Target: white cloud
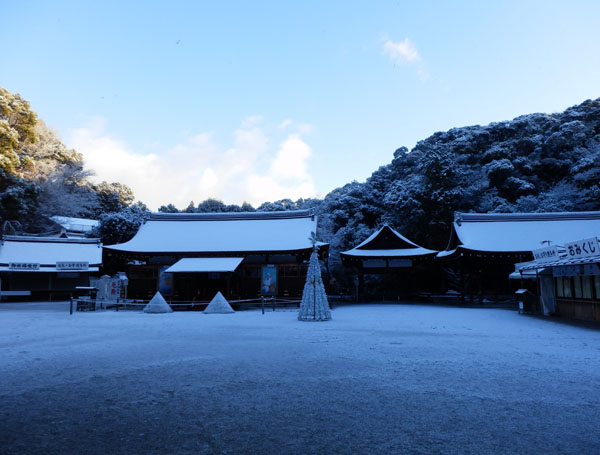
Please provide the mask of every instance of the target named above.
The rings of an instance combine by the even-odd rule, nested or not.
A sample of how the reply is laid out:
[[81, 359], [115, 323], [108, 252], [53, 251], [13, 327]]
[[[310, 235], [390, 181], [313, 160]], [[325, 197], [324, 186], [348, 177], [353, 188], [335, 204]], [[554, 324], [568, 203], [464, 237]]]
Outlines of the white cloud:
[[383, 54], [388, 56], [391, 61], [395, 64], [410, 65], [416, 65], [416, 73], [421, 82], [426, 82], [429, 78], [429, 74], [415, 44], [408, 38], [405, 38], [403, 41], [395, 42], [384, 36], [383, 38], [384, 42], [382, 47], [383, 49]]
[[294, 122], [290, 119], [285, 119], [279, 124], [279, 128], [283, 129], [289, 127], [287, 126], [291, 126], [293, 123]]
[[383, 45], [383, 51], [394, 63], [412, 63], [419, 62], [421, 59], [414, 43], [406, 37], [403, 41], [395, 42], [389, 39], [386, 40]]
[[232, 133], [232, 146], [223, 150], [215, 145], [211, 133], [203, 133], [191, 136], [184, 142], [171, 147], [163, 153], [144, 154], [133, 151], [125, 142], [114, 137], [108, 132], [106, 122], [101, 118], [94, 119], [83, 127], [72, 131], [67, 142], [84, 156], [86, 167], [95, 171], [94, 181], [120, 182], [130, 186], [138, 199], [144, 202], [153, 210], [164, 204], [173, 203], [179, 208], [185, 208], [192, 199], [196, 204], [210, 197], [220, 199], [227, 203], [249, 202], [256, 206], [263, 202], [286, 198], [312, 197], [316, 194], [312, 178], [309, 173], [308, 164], [312, 151], [301, 135], [310, 132], [311, 128], [308, 124], [294, 125], [297, 132], [289, 132], [275, 142], [279, 144], [275, 151], [270, 148], [271, 139], [267, 134], [268, 128], [263, 126], [262, 117], [254, 116], [243, 119], [241, 126]]
[[311, 178], [308, 174], [306, 160], [313, 154], [310, 148], [298, 135], [291, 135], [282, 143], [271, 165], [269, 173], [273, 178], [279, 177], [286, 178], [303, 180]]
[[278, 128], [283, 129], [292, 129], [296, 130], [300, 134], [307, 135], [311, 133], [314, 129], [313, 125], [306, 123], [297, 123], [290, 119], [286, 119], [278, 125]]

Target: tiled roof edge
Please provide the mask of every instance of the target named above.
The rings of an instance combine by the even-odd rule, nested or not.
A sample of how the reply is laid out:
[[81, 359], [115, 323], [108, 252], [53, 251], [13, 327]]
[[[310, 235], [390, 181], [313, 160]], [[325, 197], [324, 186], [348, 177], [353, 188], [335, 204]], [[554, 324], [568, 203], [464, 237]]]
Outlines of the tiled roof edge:
[[463, 213], [457, 212], [455, 215], [455, 222], [459, 225], [465, 222], [510, 222], [533, 221], [558, 221], [581, 220], [600, 220], [600, 212], [596, 211], [592, 212], [557, 212], [535, 213], [487, 213], [483, 214], [475, 213]]
[[311, 218], [315, 216], [313, 210], [297, 210], [293, 211], [252, 212], [234, 212], [212, 213], [151, 213], [146, 220], [150, 221], [221, 221], [244, 220], [271, 220], [286, 219]]

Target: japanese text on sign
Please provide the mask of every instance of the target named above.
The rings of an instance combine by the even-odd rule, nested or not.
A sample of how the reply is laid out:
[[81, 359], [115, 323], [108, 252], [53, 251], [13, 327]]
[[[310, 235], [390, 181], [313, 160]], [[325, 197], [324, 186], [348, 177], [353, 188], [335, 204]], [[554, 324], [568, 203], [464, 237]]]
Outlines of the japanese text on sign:
[[41, 264], [37, 263], [20, 263], [12, 262], [14, 263], [9, 263], [9, 269], [16, 270], [39, 270]]
[[539, 263], [547, 263], [555, 261], [559, 259], [558, 249], [556, 245], [550, 246], [537, 249], [532, 251], [535, 261]]
[[86, 270], [90, 267], [88, 262], [57, 262], [56, 265], [56, 269], [59, 270]]
[[573, 242], [565, 243], [565, 247], [569, 258], [580, 258], [600, 255], [600, 246], [598, 242], [597, 238], [587, 238], [589, 239], [584, 239]]

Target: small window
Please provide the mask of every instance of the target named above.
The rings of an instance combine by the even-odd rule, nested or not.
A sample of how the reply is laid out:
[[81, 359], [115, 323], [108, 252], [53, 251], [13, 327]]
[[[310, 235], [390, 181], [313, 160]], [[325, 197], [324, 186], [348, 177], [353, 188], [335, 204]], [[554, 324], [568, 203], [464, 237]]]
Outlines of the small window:
[[586, 299], [591, 299], [593, 298], [592, 285], [592, 277], [590, 276], [583, 276], [582, 279], [582, 284], [583, 298]]
[[564, 297], [564, 293], [563, 278], [561, 277], [557, 277], [556, 280], [556, 291], [557, 297]]
[[583, 297], [582, 286], [581, 278], [580, 276], [577, 276], [573, 277], [573, 285], [574, 283], [573, 289], [573, 293], [575, 298], [581, 298]]
[[563, 279], [564, 297], [568, 298], [572, 297], [571, 286], [571, 282], [570, 277], [563, 277]]
[[593, 277], [594, 279], [595, 296], [597, 300], [600, 300], [600, 275], [596, 275]]
[[253, 278], [257, 278], [260, 277], [260, 269], [257, 267], [248, 267], [244, 269], [244, 276]]
[[280, 273], [282, 277], [297, 277], [299, 269], [297, 265], [283, 265], [285, 266], [280, 266]]

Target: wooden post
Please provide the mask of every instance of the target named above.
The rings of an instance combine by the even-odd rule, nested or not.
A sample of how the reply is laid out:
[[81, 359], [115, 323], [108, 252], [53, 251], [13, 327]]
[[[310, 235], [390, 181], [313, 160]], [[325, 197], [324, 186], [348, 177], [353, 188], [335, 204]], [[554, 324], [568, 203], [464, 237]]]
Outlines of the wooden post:
[[[536, 273], [537, 293], [537, 302], [535, 310], [535, 314], [536, 312], [537, 314], [542, 307], [541, 302], [541, 295], [540, 297], [541, 292], [540, 279], [538, 271], [540, 269], [536, 268]], [[543, 314], [543, 309], [542, 312]]]
[[261, 296], [261, 308], [263, 316], [265, 312], [264, 309], [264, 302], [265, 304], [264, 299], [265, 301], [264, 296]]
[[226, 291], [227, 299], [231, 299], [231, 282], [232, 272], [226, 272]]
[[459, 259], [460, 287], [461, 299], [461, 303], [465, 303], [465, 279], [464, 274], [463, 259], [463, 255], [461, 252]]
[[74, 314], [73, 313], [73, 298], [71, 295], [70, 300], [70, 315]]

